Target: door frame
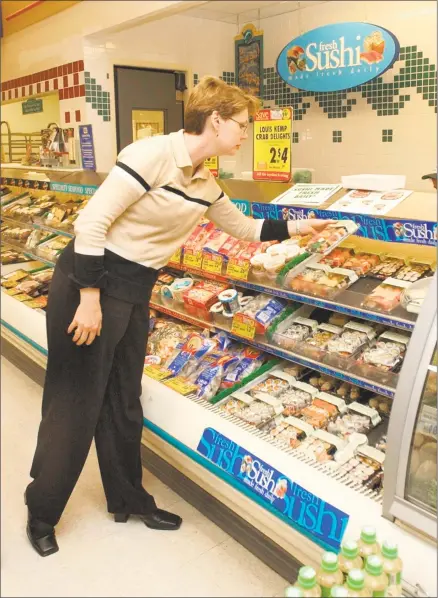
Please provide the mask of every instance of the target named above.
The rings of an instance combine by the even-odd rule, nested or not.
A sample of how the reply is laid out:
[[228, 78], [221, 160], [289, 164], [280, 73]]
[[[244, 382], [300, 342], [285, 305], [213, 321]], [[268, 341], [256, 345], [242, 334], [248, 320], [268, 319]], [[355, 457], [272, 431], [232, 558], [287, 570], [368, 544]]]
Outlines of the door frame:
[[117, 69], [120, 68], [126, 69], [158, 72], [173, 74], [177, 72], [185, 73], [187, 90], [183, 92], [179, 92], [175, 89], [176, 94], [180, 93], [182, 105], [182, 121], [184, 125], [184, 107], [193, 86], [192, 82], [193, 80], [191, 69], [183, 68], [179, 68], [173, 65], [160, 66], [154, 63], [149, 66], [142, 63], [137, 66], [130, 61], [130, 64], [117, 63], [113, 63], [112, 66], [114, 82], [114, 95], [115, 111], [116, 139], [117, 155], [120, 151], [119, 113], [117, 74]]

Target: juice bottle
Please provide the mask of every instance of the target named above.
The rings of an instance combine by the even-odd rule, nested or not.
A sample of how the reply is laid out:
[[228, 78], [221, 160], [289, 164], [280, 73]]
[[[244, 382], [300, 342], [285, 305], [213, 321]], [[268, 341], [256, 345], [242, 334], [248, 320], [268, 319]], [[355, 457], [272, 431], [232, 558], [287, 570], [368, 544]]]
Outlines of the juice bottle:
[[286, 588], [285, 593], [285, 597], [288, 598], [303, 598], [304, 595], [302, 590], [298, 587], [290, 586]]
[[338, 558], [336, 554], [332, 552], [327, 552], [323, 554], [320, 568], [317, 574], [317, 581], [321, 588], [322, 597], [330, 597], [330, 593], [333, 586], [338, 585], [342, 585], [343, 581], [343, 574], [339, 569]]
[[370, 526], [366, 526], [362, 528], [360, 539], [358, 542], [360, 556], [365, 560], [371, 555], [375, 555], [380, 553], [380, 547], [376, 539], [376, 531], [374, 527]]
[[365, 571], [365, 585], [368, 591], [368, 596], [374, 598], [387, 597], [388, 577], [383, 571], [383, 563], [381, 558], [376, 555], [372, 555], [366, 560]]
[[303, 596], [305, 598], [321, 598], [321, 588], [317, 583], [315, 570], [311, 567], [305, 566], [300, 569], [297, 581], [294, 585], [302, 590]]
[[365, 587], [365, 576], [363, 571], [359, 569], [353, 569], [348, 573], [347, 581], [345, 586], [348, 591], [348, 597], [351, 598], [369, 597], [371, 595], [371, 591]]
[[356, 541], [345, 541], [341, 546], [341, 552], [338, 559], [339, 563], [339, 568], [346, 577], [352, 569], [363, 569], [363, 561], [359, 554], [359, 547]]
[[348, 589], [343, 586], [336, 585], [332, 587], [330, 595], [331, 598], [348, 598], [349, 594], [348, 593]]
[[389, 583], [387, 595], [393, 597], [398, 596], [402, 596], [402, 574], [403, 564], [398, 555], [398, 549], [397, 545], [391, 542], [385, 541], [382, 545], [381, 549], [383, 565], [383, 571], [387, 574]]

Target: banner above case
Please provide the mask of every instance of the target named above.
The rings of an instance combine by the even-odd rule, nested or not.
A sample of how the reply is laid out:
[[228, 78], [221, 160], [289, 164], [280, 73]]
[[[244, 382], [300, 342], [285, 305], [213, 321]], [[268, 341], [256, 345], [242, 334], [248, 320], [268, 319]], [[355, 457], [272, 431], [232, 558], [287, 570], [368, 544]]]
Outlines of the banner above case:
[[359, 22], [347, 22], [320, 27], [307, 32], [291, 41], [281, 52], [277, 60], [277, 71], [280, 77], [291, 86], [307, 91], [326, 92], [343, 90], [361, 85], [381, 75], [392, 66], [399, 54], [399, 44], [397, 39], [390, 31], [374, 24]]

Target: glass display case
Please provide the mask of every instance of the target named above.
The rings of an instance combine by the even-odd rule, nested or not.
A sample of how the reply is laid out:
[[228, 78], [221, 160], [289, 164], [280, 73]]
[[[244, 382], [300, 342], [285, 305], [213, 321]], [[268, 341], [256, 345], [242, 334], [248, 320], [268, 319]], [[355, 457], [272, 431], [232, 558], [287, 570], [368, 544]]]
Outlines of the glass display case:
[[388, 447], [386, 463], [383, 509], [384, 516], [391, 519], [397, 519], [436, 540], [437, 536], [436, 520], [437, 510], [437, 333], [436, 303], [437, 297], [436, 278], [435, 274], [435, 283], [431, 285], [415, 327], [397, 387], [398, 409], [393, 412], [388, 431]]

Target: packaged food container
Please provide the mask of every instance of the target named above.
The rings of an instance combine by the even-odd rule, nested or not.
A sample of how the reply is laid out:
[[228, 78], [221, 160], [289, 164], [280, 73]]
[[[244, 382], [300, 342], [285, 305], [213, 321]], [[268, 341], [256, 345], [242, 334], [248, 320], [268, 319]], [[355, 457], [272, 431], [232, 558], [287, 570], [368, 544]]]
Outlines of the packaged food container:
[[343, 400], [328, 394], [319, 392], [312, 401], [312, 404], [302, 410], [300, 415], [303, 420], [314, 427], [319, 429], [327, 427], [329, 421], [336, 419], [340, 413], [346, 413], [346, 405]]
[[322, 430], [315, 430], [311, 436], [301, 443], [297, 450], [313, 460], [320, 463], [333, 460], [336, 452], [344, 449], [347, 444], [346, 442], [331, 434]]
[[380, 263], [373, 267], [369, 273], [369, 276], [384, 280], [385, 279], [394, 276], [400, 269], [406, 265], [404, 260], [398, 256], [386, 255]]
[[235, 416], [249, 424], [258, 427], [263, 425], [277, 415], [281, 414], [283, 407], [280, 401], [269, 395], [264, 393], [257, 393], [257, 398], [249, 395], [243, 392], [236, 392], [231, 395], [232, 398], [239, 400], [246, 405], [234, 412]]
[[303, 353], [314, 359], [321, 359], [325, 352], [329, 341], [339, 336], [342, 332], [342, 328], [327, 323], [319, 324], [315, 332], [303, 342], [299, 343], [299, 347], [296, 347], [300, 353]]
[[278, 397], [284, 407], [283, 416], [294, 416], [300, 414], [302, 410], [311, 404], [317, 393], [316, 389], [310, 385], [302, 382], [295, 381], [290, 388], [281, 393]]
[[376, 334], [374, 329], [370, 326], [352, 321], [345, 325], [340, 336], [330, 339], [327, 344], [326, 349], [328, 353], [334, 353], [344, 357], [350, 357], [356, 355], [375, 338]]
[[303, 341], [311, 335], [317, 329], [318, 321], [303, 317], [293, 315], [291, 316], [280, 323], [272, 337], [272, 341], [277, 345], [286, 349], [292, 349], [297, 342]]
[[329, 432], [337, 435], [342, 438], [347, 439], [352, 433], [367, 434], [373, 429], [382, 421], [380, 416], [376, 410], [361, 404], [354, 402], [349, 405], [347, 413], [339, 417], [334, 421], [328, 423], [327, 430]]
[[267, 423], [262, 429], [267, 434], [280, 445], [286, 448], [296, 448], [309, 436], [311, 436], [314, 431], [312, 427], [304, 422], [294, 417], [286, 417], [283, 415], [279, 415]]
[[360, 252], [356, 253], [345, 261], [343, 267], [347, 269], [352, 270], [359, 276], [364, 276], [381, 261], [379, 255], [370, 253]]
[[244, 306], [241, 306], [240, 310], [233, 317], [239, 317], [239, 313], [254, 320], [256, 332], [258, 334], [264, 334], [269, 327], [274, 321], [287, 307], [286, 302], [268, 295], [262, 294], [252, 297], [252, 300]]
[[362, 303], [363, 307], [376, 311], [389, 312], [399, 305], [403, 291], [409, 287], [412, 284], [403, 280], [399, 280], [395, 278], [388, 278], [372, 291], [370, 295], [366, 297]]
[[367, 366], [371, 366], [384, 371], [393, 371], [401, 365], [410, 339], [410, 337], [399, 333], [389, 331], [381, 334], [377, 341], [372, 347], [365, 349], [358, 359], [358, 363]]
[[265, 393], [277, 398], [285, 391], [289, 390], [290, 388], [296, 381], [294, 377], [289, 375], [284, 372], [279, 370], [275, 370], [270, 373], [248, 389], [249, 396], [255, 397], [259, 393]]
[[349, 259], [354, 253], [354, 247], [337, 247], [328, 254], [322, 258], [321, 263], [328, 265], [333, 268], [342, 267], [347, 259]]
[[330, 224], [306, 245], [306, 250], [312, 253], [316, 253], [325, 254], [329, 253], [338, 245], [349, 236], [355, 233], [359, 226], [353, 220], [342, 220], [335, 223]]
[[432, 275], [433, 271], [432, 267], [434, 262], [427, 261], [411, 260], [408, 265], [403, 266], [393, 277], [397, 279], [409, 282], [415, 282], [421, 278]]

